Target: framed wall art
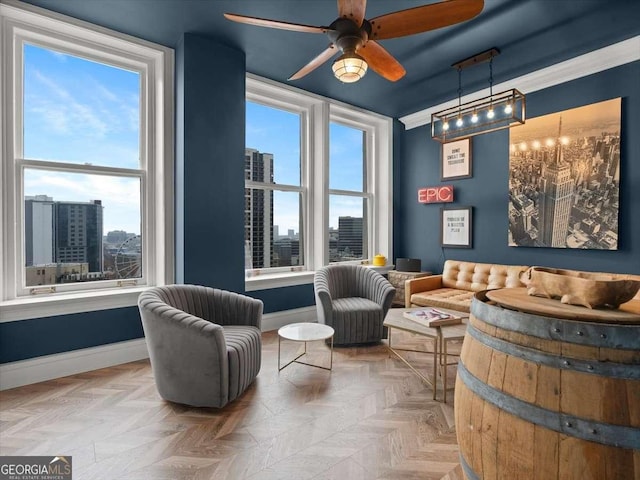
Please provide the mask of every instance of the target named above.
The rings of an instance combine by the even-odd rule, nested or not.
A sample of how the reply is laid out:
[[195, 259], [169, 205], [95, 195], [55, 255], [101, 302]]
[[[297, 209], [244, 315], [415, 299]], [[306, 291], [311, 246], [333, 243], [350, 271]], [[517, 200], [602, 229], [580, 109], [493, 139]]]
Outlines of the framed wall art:
[[466, 248], [472, 248], [472, 207], [465, 207], [441, 207], [441, 247]]
[[525, 124], [510, 130], [509, 197], [509, 246], [612, 250], [618, 250], [619, 189], [621, 178], [621, 97], [530, 119]]
[[458, 141], [442, 144], [441, 173], [441, 180], [459, 179], [472, 177], [472, 164], [471, 139], [467, 138]]

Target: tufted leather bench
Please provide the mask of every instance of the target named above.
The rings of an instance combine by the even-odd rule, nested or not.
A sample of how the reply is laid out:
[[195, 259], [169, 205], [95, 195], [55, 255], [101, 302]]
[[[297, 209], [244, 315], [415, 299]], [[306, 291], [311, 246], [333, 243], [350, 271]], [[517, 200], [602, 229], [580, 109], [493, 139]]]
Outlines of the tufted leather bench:
[[444, 265], [443, 273], [439, 275], [418, 278], [406, 281], [405, 286], [405, 307], [427, 306], [451, 309], [468, 313], [473, 295], [477, 292], [488, 289], [522, 287], [525, 285], [519, 279], [521, 273], [529, 268], [528, 266], [516, 266], [447, 260]]

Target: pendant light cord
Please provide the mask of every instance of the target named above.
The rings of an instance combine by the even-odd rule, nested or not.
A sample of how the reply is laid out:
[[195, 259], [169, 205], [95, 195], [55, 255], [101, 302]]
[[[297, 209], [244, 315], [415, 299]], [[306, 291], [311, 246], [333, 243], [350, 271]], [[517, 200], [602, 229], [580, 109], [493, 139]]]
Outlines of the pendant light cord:
[[490, 90], [490, 97], [492, 97], [492, 93], [493, 77], [493, 67], [492, 69], [493, 61], [493, 56], [491, 56], [489, 63], [490, 76], [489, 80]]
[[462, 68], [460, 67], [458, 67], [458, 85], [459, 83], [457, 94], [458, 92], [459, 108], [459, 112], [460, 110], [461, 105], [462, 85], [461, 81], [462, 73]]

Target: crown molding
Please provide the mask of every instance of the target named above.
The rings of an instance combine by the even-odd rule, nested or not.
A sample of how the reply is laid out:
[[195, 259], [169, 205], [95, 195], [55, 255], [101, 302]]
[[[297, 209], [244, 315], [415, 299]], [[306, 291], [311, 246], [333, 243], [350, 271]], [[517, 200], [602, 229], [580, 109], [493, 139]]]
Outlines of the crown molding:
[[[629, 63], [640, 60], [640, 36], [636, 36], [629, 39], [553, 65], [507, 81], [493, 86], [494, 93], [514, 87], [521, 92], [527, 94]], [[430, 124], [432, 114], [457, 105], [458, 101], [457, 97], [448, 101], [399, 118], [407, 130]], [[464, 103], [489, 96], [489, 88], [463, 96], [461, 100]]]

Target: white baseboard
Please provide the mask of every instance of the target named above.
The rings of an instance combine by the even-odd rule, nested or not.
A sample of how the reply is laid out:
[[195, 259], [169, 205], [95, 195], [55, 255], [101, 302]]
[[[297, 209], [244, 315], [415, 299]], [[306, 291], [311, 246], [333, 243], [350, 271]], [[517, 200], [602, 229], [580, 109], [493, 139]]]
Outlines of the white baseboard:
[[[121, 364], [147, 358], [148, 354], [145, 338], [132, 340], [56, 354], [8, 363], [0, 365], [0, 390], [4, 390], [89, 371]], [[291, 323], [316, 321], [316, 310], [314, 306], [265, 314], [263, 315], [262, 326], [262, 331], [271, 331]]]
[[276, 330], [285, 325], [302, 322], [317, 322], [316, 310], [315, 306], [301, 308], [265, 314], [263, 315], [262, 324], [262, 331], [269, 331]]
[[56, 354], [43, 356], [25, 360], [8, 363], [0, 365], [0, 390], [4, 390], [84, 372], [112, 366], [142, 359], [148, 358], [148, 352], [144, 338], [132, 340]]

